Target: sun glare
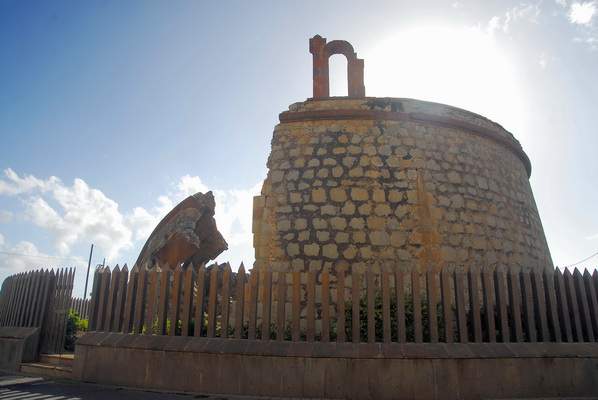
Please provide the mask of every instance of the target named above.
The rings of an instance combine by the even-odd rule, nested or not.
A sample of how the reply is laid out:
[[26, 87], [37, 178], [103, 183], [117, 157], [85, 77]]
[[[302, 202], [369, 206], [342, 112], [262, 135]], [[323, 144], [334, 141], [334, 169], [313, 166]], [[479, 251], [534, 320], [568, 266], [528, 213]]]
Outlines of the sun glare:
[[381, 41], [380, 45], [361, 55], [365, 60], [365, 78], [366, 94], [370, 96], [407, 97], [444, 103], [463, 108], [479, 113], [501, 124], [507, 129], [520, 132], [526, 129], [521, 86], [518, 81], [518, 75], [515, 67], [508, 57], [499, 47], [494, 36], [480, 28], [454, 28], [429, 26], [410, 29], [399, 32], [386, 40]]

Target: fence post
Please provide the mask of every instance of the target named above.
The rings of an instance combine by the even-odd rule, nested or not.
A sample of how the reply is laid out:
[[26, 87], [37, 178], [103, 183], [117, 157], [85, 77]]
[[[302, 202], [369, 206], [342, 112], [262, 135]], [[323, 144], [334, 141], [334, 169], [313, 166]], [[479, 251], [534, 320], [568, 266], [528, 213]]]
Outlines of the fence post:
[[97, 327], [99, 331], [105, 331], [105, 315], [107, 312], [107, 305], [109, 294], [109, 289], [111, 278], [111, 273], [109, 267], [105, 267], [102, 271], [102, 278], [100, 290], [99, 295], [99, 305]]
[[170, 321], [170, 327], [168, 334], [173, 337], [176, 333], [177, 324], [179, 319], [180, 301], [180, 289], [181, 283], [182, 269], [181, 265], [177, 265], [173, 272], [173, 282], [171, 296], [170, 306], [169, 310], [168, 317]]
[[376, 339], [375, 334], [375, 286], [374, 273], [369, 267], [366, 271], [367, 297], [367, 339], [368, 343], [375, 343]]
[[540, 325], [539, 330], [541, 337], [542, 342], [550, 342], [550, 335], [548, 331], [547, 317], [546, 312], [546, 302], [545, 291], [542, 276], [538, 270], [536, 270], [532, 272], [533, 279], [532, 284], [534, 295], [534, 302], [536, 305], [537, 315], [537, 319]]
[[346, 265], [336, 265], [337, 283], [336, 297], [337, 315], [337, 342], [341, 343], [346, 341], [346, 335], [345, 328], [346, 330], [345, 299], [345, 275]]
[[33, 299], [32, 297], [31, 307], [28, 314], [29, 314], [26, 322], [26, 326], [34, 326], [34, 318], [37, 311], [39, 307], [40, 293], [43, 277], [42, 275], [43, 271], [38, 270], [34, 272]]
[[329, 296], [329, 272], [326, 266], [321, 275], [321, 281], [322, 285], [321, 296], [322, 300], [321, 304], [322, 312], [322, 327], [321, 340], [324, 342], [328, 342], [330, 339], [330, 318], [329, 311], [330, 313]]
[[595, 288], [593, 284], [592, 277], [586, 268], [583, 275], [584, 286], [589, 299], [590, 314], [590, 318], [592, 327], [595, 334], [598, 334], [598, 300]]
[[41, 289], [41, 297], [38, 309], [34, 317], [34, 326], [38, 327], [42, 327], [47, 310], [48, 299], [50, 291], [50, 287], [52, 283], [52, 280], [50, 276], [50, 271], [46, 270], [42, 270], [43, 282]]
[[97, 267], [94, 272], [91, 295], [90, 298], [90, 306], [89, 319], [88, 326], [90, 331], [96, 331], [97, 319], [99, 295], [99, 290], [101, 282], [101, 277], [100, 272]]
[[531, 286], [531, 282], [530, 273], [527, 271], [521, 271], [520, 274], [521, 278], [522, 296], [523, 297], [524, 313], [525, 318], [524, 319], [528, 342], [537, 342], [537, 337], [535, 321], [535, 315], [533, 301], [533, 295]]
[[402, 270], [400, 265], [397, 265], [395, 271], [394, 278], [397, 313], [397, 338], [399, 343], [403, 343], [407, 341], [406, 332], [405, 309], [404, 275], [404, 271]]
[[574, 278], [578, 301], [581, 306], [582, 311], [581, 315], [582, 328], [585, 333], [584, 337], [587, 341], [594, 342], [594, 333], [593, 331], [590, 313], [590, 308], [588, 303], [588, 299], [583, 279], [579, 269], [575, 268], [574, 273]]
[[414, 330], [414, 334], [415, 342], [419, 343], [423, 342], [422, 315], [421, 305], [420, 282], [420, 275], [418, 271], [417, 266], [413, 266], [411, 273], [411, 286], [412, 294], [413, 310]]
[[467, 323], [466, 302], [465, 291], [466, 287], [464, 270], [463, 266], [458, 266], [455, 271], [454, 278], [455, 296], [457, 315], [457, 327], [459, 335], [459, 341], [462, 343], [467, 343], [469, 339]]
[[269, 266], [261, 270], [261, 274], [263, 287], [262, 292], [262, 303], [261, 336], [261, 340], [270, 340], [271, 326], [270, 322], [271, 322], [272, 293], [271, 289], [272, 283], [272, 276], [271, 267]]
[[547, 297], [548, 301], [547, 303], [549, 322], [553, 335], [555, 342], [561, 342], [562, 340], [561, 332], [558, 314], [558, 305], [556, 297], [555, 287], [554, 282], [554, 271], [546, 269], [544, 271], [544, 276], [545, 288], [547, 292]]
[[230, 264], [226, 263], [224, 267], [222, 282], [221, 322], [221, 337], [228, 338], [229, 320], [229, 301], [230, 299], [229, 292], [231, 271]]
[[390, 304], [390, 276], [387, 265], [383, 265], [382, 268], [382, 309], [383, 331], [383, 340], [386, 344], [391, 342], [391, 327]]
[[443, 310], [443, 316], [445, 328], [445, 343], [452, 343], [454, 339], [453, 336], [454, 335], [453, 328], [452, 295], [451, 288], [450, 284], [451, 276], [454, 272], [454, 267], [445, 266], [441, 272], [440, 276], [441, 280], [441, 290]]
[[315, 339], [315, 271], [310, 269], [307, 274], [307, 313], [306, 317], [307, 321], [306, 340], [309, 342], [313, 342]]
[[245, 288], [245, 280], [246, 282], [245, 269], [243, 263], [241, 263], [237, 274], [236, 289], [235, 318], [235, 338], [240, 340], [243, 336], [244, 318]]
[[486, 317], [486, 327], [488, 335], [488, 342], [496, 342], [496, 333], [494, 309], [495, 301], [493, 278], [493, 273], [490, 267], [485, 267], [482, 272], [482, 284], [484, 295], [484, 306]]
[[559, 310], [559, 316], [563, 326], [564, 326], [564, 334], [566, 342], [573, 342], [573, 337], [570, 316], [569, 310], [566, 290], [565, 286], [564, 277], [560, 270], [557, 268], [555, 274], [558, 304], [560, 305]]
[[145, 319], [147, 326], [145, 333], [149, 335], [153, 334], [154, 316], [156, 311], [155, 306], [157, 301], [158, 291], [157, 289], [159, 277], [158, 267], [154, 266], [148, 273], [150, 275], [149, 279], [150, 283], [147, 298], [147, 303]]
[[579, 305], [577, 300], [577, 296], [573, 277], [569, 269], [566, 269], [564, 275], [565, 283], [567, 294], [568, 301], [573, 317], [573, 328], [574, 328], [573, 332], [575, 339], [575, 341], [580, 342], [584, 340], [582, 331], [580, 318]]
[[253, 340], [257, 339], [256, 338], [257, 312], [258, 286], [258, 270], [255, 268], [250, 271], [249, 285], [249, 289], [250, 293], [249, 298], [249, 318], [248, 335], [248, 339]]
[[140, 265], [139, 270], [136, 295], [135, 296], [135, 308], [133, 328], [133, 333], [139, 334], [142, 333], [144, 322], [146, 289], [147, 277], [148, 270], [146, 265]]
[[495, 292], [497, 296], [497, 304], [500, 327], [500, 333], [502, 343], [510, 342], [510, 333], [507, 312], [507, 296], [506, 291], [507, 283], [504, 268], [500, 265], [494, 270], [495, 286]]
[[205, 291], [205, 264], [202, 263], [199, 267], [197, 271], [197, 277], [196, 304], [196, 308], [194, 330], [194, 336], [200, 337], [202, 333], [204, 321]]
[[480, 296], [480, 272], [478, 267], [471, 266], [468, 273], [470, 302], [471, 308], [471, 316], [474, 336], [474, 342], [482, 342], [483, 340], [481, 324], [480, 303], [479, 294]]
[[361, 276], [355, 267], [353, 268], [351, 277], [352, 283], [351, 297], [352, 301], [352, 343], [360, 343], [360, 308], [361, 286]]
[[286, 273], [280, 270], [277, 274], [277, 307], [276, 330], [276, 339], [280, 341], [284, 339], [286, 316], [285, 317], [286, 294]]
[[426, 272], [427, 300], [428, 300], [428, 322], [430, 338], [430, 342], [435, 343], [439, 341], [437, 318], [437, 305], [438, 301], [437, 278], [437, 272], [433, 270], [432, 266], [428, 266], [428, 270]]
[[182, 329], [181, 336], [187, 336], [189, 335], [193, 295], [194, 274], [193, 267], [189, 264], [186, 268], [184, 275], [183, 295], [182, 316]]
[[132, 326], [134, 319], [134, 311], [136, 307], [136, 301], [137, 287], [139, 283], [139, 266], [135, 264], [130, 273], [129, 277], [129, 281], [127, 287], [127, 293], [125, 307], [124, 312], [123, 333], [130, 333], [132, 330]]
[[116, 301], [117, 289], [120, 283], [120, 268], [117, 264], [112, 273], [109, 291], [109, 295], [107, 305], [107, 310], [105, 314], [104, 331], [113, 331], [113, 321], [115, 312], [114, 311], [114, 306]]
[[122, 328], [122, 322], [124, 307], [124, 303], [126, 299], [126, 290], [128, 283], [128, 268], [125, 263], [120, 273], [119, 281], [119, 285], [117, 291], [115, 307], [114, 324], [114, 328], [116, 332], [121, 332]]

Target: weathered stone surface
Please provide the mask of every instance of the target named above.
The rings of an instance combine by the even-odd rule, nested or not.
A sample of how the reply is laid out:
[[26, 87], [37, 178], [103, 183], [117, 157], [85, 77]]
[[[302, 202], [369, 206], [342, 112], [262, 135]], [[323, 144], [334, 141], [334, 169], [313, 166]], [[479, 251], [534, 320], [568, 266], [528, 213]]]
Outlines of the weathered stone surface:
[[335, 244], [328, 244], [323, 246], [322, 251], [323, 256], [330, 259], [336, 259], [338, 256], [337, 245]]
[[[465, 400], [503, 398], [569, 398], [597, 398], [596, 369], [598, 362], [595, 343], [555, 343], [535, 344], [532, 348], [529, 343], [461, 344], [419, 344], [379, 343], [372, 345], [349, 343], [318, 343], [317, 356], [313, 351], [313, 346], [289, 341], [253, 341], [248, 344], [246, 339], [227, 339], [227, 345], [222, 347], [222, 341], [201, 337], [178, 337], [147, 335], [136, 336], [133, 346], [124, 345], [131, 335], [116, 333], [87, 333], [77, 344], [72, 378], [82, 381], [165, 391], [185, 391], [223, 396], [370, 399], [461, 399]], [[143, 364], [146, 368], [130, 368], [132, 364]], [[205, 379], [189, 379], [191, 373]]]
[[212, 191], [204, 194], [198, 193], [188, 197], [180, 203], [163, 218], [150, 235], [139, 255], [136, 264], [152, 267], [158, 262], [162, 266], [167, 265], [174, 268], [181, 264], [192, 263], [196, 265], [215, 259], [218, 255], [229, 247], [216, 227], [214, 216], [215, 203]]
[[368, 192], [366, 189], [360, 188], [352, 188], [351, 191], [351, 196], [352, 200], [357, 201], [363, 201], [368, 200]]
[[347, 199], [347, 197], [345, 189], [341, 188], [334, 188], [330, 190], [330, 196], [332, 201], [339, 202], [345, 202]]
[[[529, 164], [514, 137], [498, 125], [478, 115], [448, 106], [407, 99], [343, 99], [338, 98], [296, 103], [292, 110], [281, 115], [281, 123], [275, 129], [268, 166], [270, 170], [258, 202], [254, 202], [254, 238], [257, 259], [265, 265], [273, 261], [289, 262], [289, 243], [298, 243], [300, 251], [293, 259], [304, 257], [325, 262], [351, 261], [351, 265], [372, 265], [394, 259], [423, 268], [448, 262], [552, 267], [550, 256], [528, 181]], [[324, 245], [337, 244], [336, 259], [329, 258], [334, 252], [328, 250], [324, 256]], [[324, 118], [300, 119], [311, 113]], [[393, 115], [392, 109], [402, 111]]]

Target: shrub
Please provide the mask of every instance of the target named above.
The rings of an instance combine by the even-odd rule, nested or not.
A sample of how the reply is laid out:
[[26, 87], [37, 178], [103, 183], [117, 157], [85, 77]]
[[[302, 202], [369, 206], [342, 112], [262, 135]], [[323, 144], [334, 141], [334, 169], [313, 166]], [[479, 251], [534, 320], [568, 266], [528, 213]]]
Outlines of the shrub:
[[74, 351], [75, 344], [77, 337], [77, 333], [87, 331], [88, 327], [88, 319], [82, 319], [78, 313], [74, 309], [70, 309], [67, 318], [65, 338], [65, 350], [70, 351]]

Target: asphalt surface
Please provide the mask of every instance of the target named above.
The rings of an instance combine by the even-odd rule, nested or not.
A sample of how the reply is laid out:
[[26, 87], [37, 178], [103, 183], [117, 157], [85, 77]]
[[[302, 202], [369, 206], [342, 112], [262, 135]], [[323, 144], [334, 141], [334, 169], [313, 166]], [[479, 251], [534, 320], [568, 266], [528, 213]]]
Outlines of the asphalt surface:
[[108, 386], [83, 383], [71, 381], [60, 381], [48, 380], [40, 378], [0, 374], [0, 400], [138, 400], [185, 400], [202, 399], [217, 400], [250, 399], [246, 397], [227, 397], [187, 394], [165, 393], [150, 391], [134, 390]]

